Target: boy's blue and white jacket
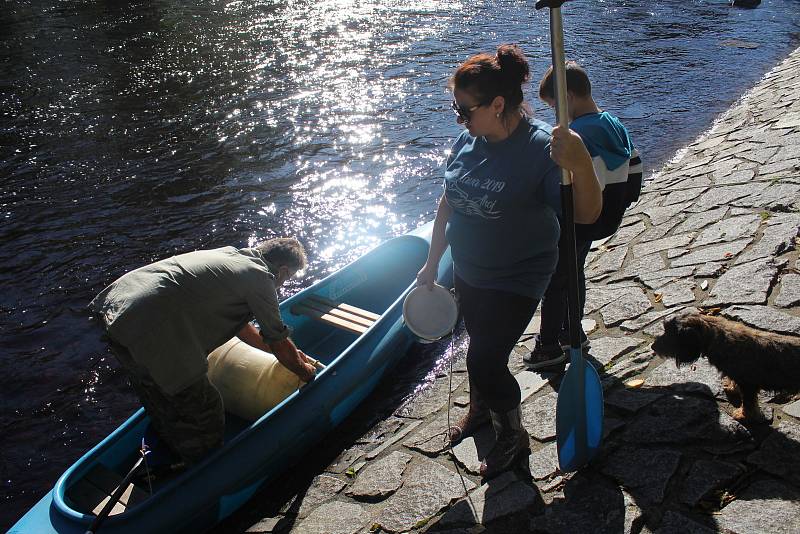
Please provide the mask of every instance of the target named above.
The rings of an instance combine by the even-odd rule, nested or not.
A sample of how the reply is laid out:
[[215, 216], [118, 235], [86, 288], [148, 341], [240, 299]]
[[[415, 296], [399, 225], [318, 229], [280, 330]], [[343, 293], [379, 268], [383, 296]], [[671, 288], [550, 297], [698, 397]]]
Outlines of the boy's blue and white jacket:
[[603, 239], [614, 234], [620, 225], [625, 210], [638, 199], [642, 186], [642, 165], [640, 157], [631, 140], [627, 130], [617, 118], [606, 112], [585, 114], [573, 120], [569, 127], [580, 135], [592, 158], [595, 171], [603, 191], [603, 209], [597, 221], [589, 225], [576, 224], [576, 238], [583, 241]]

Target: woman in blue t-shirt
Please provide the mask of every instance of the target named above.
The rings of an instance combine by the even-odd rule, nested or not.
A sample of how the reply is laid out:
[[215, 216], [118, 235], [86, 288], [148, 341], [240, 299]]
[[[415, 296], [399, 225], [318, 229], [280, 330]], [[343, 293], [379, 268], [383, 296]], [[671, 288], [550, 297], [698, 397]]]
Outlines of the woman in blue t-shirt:
[[507, 367], [510, 352], [530, 322], [558, 261], [560, 197], [560, 171], [557, 164], [573, 172], [575, 222], [592, 223], [600, 213], [602, 196], [589, 153], [576, 133], [528, 117], [524, 112], [522, 86], [530, 77], [526, 58], [517, 46], [501, 45], [495, 55], [477, 54], [460, 65], [450, 82], [454, 97], [452, 105], [459, 123], [467, 128], [454, 142], [445, 171], [445, 191], [439, 203], [427, 262], [418, 275], [418, 284], [432, 286], [442, 254], [450, 244], [454, 262], [455, 286], [470, 341], [467, 356], [471, 398], [469, 411], [448, 433], [452, 443], [471, 433], [490, 416], [498, 440], [481, 465], [481, 476], [490, 477], [509, 468], [520, 452], [529, 448], [529, 436], [521, 425], [520, 388]]

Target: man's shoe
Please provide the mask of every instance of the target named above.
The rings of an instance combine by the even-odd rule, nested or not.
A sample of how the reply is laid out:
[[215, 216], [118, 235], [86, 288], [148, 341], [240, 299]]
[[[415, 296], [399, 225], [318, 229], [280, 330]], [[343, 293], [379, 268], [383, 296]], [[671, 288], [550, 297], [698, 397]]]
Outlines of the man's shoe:
[[528, 364], [529, 368], [533, 370], [556, 366], [564, 363], [567, 359], [566, 352], [558, 345], [541, 345], [541, 338], [537, 338], [537, 342], [532, 352], [523, 357], [523, 361]]

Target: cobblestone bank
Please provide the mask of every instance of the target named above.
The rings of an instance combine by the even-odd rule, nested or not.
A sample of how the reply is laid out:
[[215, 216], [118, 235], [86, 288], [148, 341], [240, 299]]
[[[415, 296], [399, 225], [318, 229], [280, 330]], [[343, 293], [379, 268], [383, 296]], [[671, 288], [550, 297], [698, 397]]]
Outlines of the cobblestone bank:
[[[457, 363], [451, 380], [444, 375], [415, 402], [382, 421], [363, 439], [346, 451], [275, 516], [261, 519], [248, 532], [342, 533], [424, 531], [458, 533], [497, 532], [790, 533], [800, 526], [800, 399], [763, 393], [760, 402], [769, 423], [744, 427], [730, 416], [734, 409], [723, 393], [717, 372], [701, 359], [693, 367], [677, 369], [651, 352], [650, 343], [666, 317], [692, 307], [717, 308], [718, 313], [756, 327], [783, 333], [800, 334], [800, 276], [796, 246], [800, 217], [800, 49], [768, 74], [751, 92], [716, 122], [712, 130], [654, 177], [616, 235], [592, 251], [587, 266], [588, 289], [585, 328], [590, 332], [592, 360], [600, 368], [605, 390], [605, 443], [601, 454], [591, 466], [574, 474], [559, 473], [555, 449], [555, 408], [558, 377], [544, 376], [526, 370], [521, 358], [532, 342], [523, 340], [512, 353], [511, 366], [523, 388], [524, 423], [531, 435], [531, 453], [522, 467], [481, 485], [478, 457], [486, 453], [494, 440], [488, 427], [449, 451], [444, 444], [448, 394], [452, 389], [451, 419], [465, 410], [468, 383], [463, 362]], [[629, 387], [633, 378], [645, 381], [642, 387]], [[527, 333], [539, 330], [536, 318]]]

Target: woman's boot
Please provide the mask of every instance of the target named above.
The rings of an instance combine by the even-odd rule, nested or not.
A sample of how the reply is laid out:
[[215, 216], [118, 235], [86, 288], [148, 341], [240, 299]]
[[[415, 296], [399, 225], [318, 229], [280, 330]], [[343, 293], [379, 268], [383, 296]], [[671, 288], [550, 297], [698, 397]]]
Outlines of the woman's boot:
[[503, 413], [490, 411], [492, 423], [494, 427], [497, 440], [495, 445], [483, 461], [480, 467], [480, 475], [487, 480], [510, 468], [522, 451], [528, 450], [530, 445], [528, 432], [521, 425], [521, 406], [519, 405], [510, 411]]
[[454, 425], [448, 428], [448, 439], [451, 445], [455, 444], [472, 434], [478, 428], [489, 420], [489, 411], [488, 407], [483, 401], [471, 380], [470, 383], [470, 399], [468, 412]]

